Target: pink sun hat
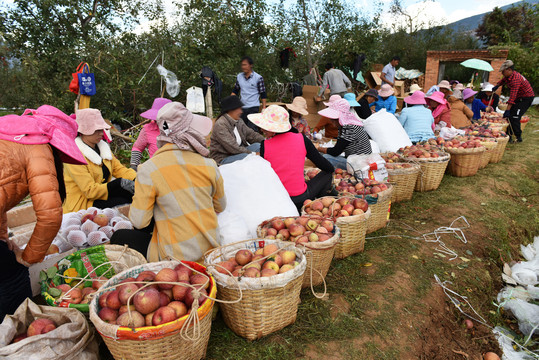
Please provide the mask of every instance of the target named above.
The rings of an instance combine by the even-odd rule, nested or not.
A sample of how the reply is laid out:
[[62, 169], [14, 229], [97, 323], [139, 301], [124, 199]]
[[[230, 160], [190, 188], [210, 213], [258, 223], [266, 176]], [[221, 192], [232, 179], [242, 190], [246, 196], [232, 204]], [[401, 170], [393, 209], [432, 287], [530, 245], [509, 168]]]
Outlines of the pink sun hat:
[[445, 95], [441, 92], [440, 91], [436, 91], [430, 96], [426, 97], [426, 99], [432, 100], [438, 103], [443, 105], [444, 104], [448, 101], [445, 100]]
[[425, 94], [420, 90], [415, 90], [412, 95], [408, 96], [409, 97], [404, 98], [404, 102], [411, 105], [426, 105]]
[[288, 111], [284, 108], [280, 106], [276, 105], [270, 105], [260, 113], [256, 114], [250, 114], [247, 116], [249, 120], [262, 129], [276, 133], [283, 133], [288, 131], [292, 128], [289, 119], [289, 115]]
[[379, 97], [388, 97], [394, 94], [394, 90], [389, 84], [385, 84], [383, 85], [382, 85], [380, 90], [378, 92]]
[[100, 110], [89, 108], [77, 110], [75, 114], [78, 125], [78, 132], [84, 135], [92, 135], [95, 131], [100, 130], [109, 130], [110, 126], [104, 120], [101, 114]]
[[462, 93], [463, 99], [464, 100], [465, 100], [477, 94], [477, 91], [472, 90], [474, 89], [467, 88], [465, 89], [464, 89]]
[[341, 98], [328, 106], [328, 108], [319, 111], [318, 114], [325, 117], [332, 119], [339, 119], [341, 115], [341, 113], [345, 112], [350, 111], [350, 105], [348, 101], [344, 99]]
[[140, 114], [141, 117], [146, 119], [153, 120], [157, 120], [157, 116], [160, 109], [165, 105], [171, 102], [172, 102], [172, 100], [164, 98], [155, 98], [153, 102], [152, 107], [146, 111]]
[[336, 95], [331, 95], [328, 102], [324, 102], [324, 105], [328, 106], [343, 98], [339, 95], [335, 94]]

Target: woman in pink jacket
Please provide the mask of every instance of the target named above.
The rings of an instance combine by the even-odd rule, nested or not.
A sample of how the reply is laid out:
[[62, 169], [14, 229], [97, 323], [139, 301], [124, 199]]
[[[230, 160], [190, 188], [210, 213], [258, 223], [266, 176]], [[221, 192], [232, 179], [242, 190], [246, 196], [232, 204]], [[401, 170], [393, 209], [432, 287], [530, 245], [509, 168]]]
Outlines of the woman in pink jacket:
[[171, 100], [164, 98], [156, 98], [153, 103], [152, 108], [140, 114], [140, 117], [151, 120], [150, 123], [144, 125], [137, 139], [132, 148], [130, 164], [132, 169], [136, 170], [141, 161], [143, 152], [147, 149], [151, 158], [158, 149], [156, 139], [160, 132], [156, 123], [157, 115], [158, 111], [165, 105], [171, 102]]
[[451, 108], [448, 102], [445, 98], [445, 96], [442, 92], [436, 91], [430, 96], [426, 97], [429, 109], [432, 111], [432, 115], [434, 119], [434, 124], [439, 128], [445, 127], [452, 128], [451, 117]]

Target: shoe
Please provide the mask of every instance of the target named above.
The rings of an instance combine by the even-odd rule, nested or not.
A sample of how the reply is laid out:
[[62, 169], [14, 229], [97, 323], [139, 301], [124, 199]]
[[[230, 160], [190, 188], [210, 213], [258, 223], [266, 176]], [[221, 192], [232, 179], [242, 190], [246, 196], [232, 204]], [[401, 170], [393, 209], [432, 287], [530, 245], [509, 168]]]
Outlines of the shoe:
[[510, 138], [508, 142], [510, 143], [514, 143], [515, 142], [512, 137], [511, 135]]
[[517, 137], [516, 141], [520, 143], [521, 142], [523, 141], [521, 137]]

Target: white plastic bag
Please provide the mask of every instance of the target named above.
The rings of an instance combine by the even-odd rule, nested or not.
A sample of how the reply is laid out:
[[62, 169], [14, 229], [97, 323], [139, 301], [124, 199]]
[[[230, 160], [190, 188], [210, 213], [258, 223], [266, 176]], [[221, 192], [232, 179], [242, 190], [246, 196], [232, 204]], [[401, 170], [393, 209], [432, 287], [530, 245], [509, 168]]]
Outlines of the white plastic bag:
[[534, 285], [538, 284], [538, 279], [537, 275], [538, 267], [538, 260], [533, 260], [528, 262], [521, 262], [516, 264], [511, 267], [512, 277], [518, 283], [522, 285]]
[[194, 113], [204, 113], [205, 109], [205, 106], [203, 93], [203, 89], [198, 87], [192, 87], [187, 89], [186, 108], [190, 111]]
[[450, 140], [457, 136], [458, 135], [464, 135], [465, 133], [465, 131], [457, 129], [453, 127], [450, 128], [446, 127], [441, 127], [440, 132], [440, 137], [441, 137], [445, 140]]
[[368, 134], [378, 145], [380, 152], [396, 152], [399, 148], [412, 145], [412, 144], [406, 132], [398, 120], [393, 114], [389, 113], [384, 109], [381, 110], [368, 117], [366, 120], [363, 120], [365, 130]]
[[373, 154], [376, 154], [380, 153], [380, 149], [378, 145], [375, 141], [371, 140], [368, 141], [370, 141], [371, 149]]
[[502, 304], [502, 308], [507, 311], [510, 311], [517, 320], [519, 325], [519, 329], [525, 336], [529, 336], [533, 329], [535, 333], [539, 333], [539, 328], [535, 328], [539, 325], [539, 305], [532, 304], [520, 299], [511, 299]]
[[221, 246], [244, 240], [247, 240], [251, 238], [250, 232], [247, 226], [242, 217], [237, 214], [230, 211], [228, 207], [225, 211], [219, 214], [218, 215], [219, 232], [220, 236], [219, 242]]
[[496, 336], [501, 349], [503, 350], [502, 360], [532, 360], [537, 358], [524, 352], [513, 349], [513, 342], [510, 340], [514, 337], [503, 328], [498, 326], [494, 328], [493, 332]]
[[276, 173], [268, 162], [259, 156], [251, 154], [242, 160], [230, 164], [222, 165], [219, 169], [223, 177], [228, 211], [242, 218], [249, 232], [250, 238], [257, 238], [256, 227], [265, 220], [278, 216], [288, 217], [299, 216], [298, 211]]
[[366, 155], [350, 155], [347, 159], [347, 169], [348, 173], [353, 174], [355, 173], [356, 177], [361, 178], [365, 178], [374, 179], [378, 181], [386, 181], [388, 177], [388, 173], [385, 167], [386, 161], [378, 154], [370, 154]]
[[166, 88], [167, 92], [171, 98], [175, 97], [179, 94], [180, 90], [180, 83], [177, 78], [177, 77], [173, 72], [168, 70], [162, 66], [161, 65], [157, 65], [157, 70], [161, 76], [162, 76], [166, 83]]

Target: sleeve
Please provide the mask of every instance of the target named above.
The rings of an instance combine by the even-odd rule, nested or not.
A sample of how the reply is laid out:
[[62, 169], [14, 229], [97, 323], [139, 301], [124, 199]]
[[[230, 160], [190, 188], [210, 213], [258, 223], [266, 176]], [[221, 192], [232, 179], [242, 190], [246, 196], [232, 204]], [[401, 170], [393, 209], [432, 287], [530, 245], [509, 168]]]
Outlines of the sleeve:
[[499, 102], [499, 96], [497, 94], [493, 94], [493, 97], [492, 106], [495, 110], [498, 106]]
[[381, 100], [378, 100], [373, 103], [373, 104], [375, 107], [375, 112], [379, 112], [377, 111], [381, 110], [382, 106], [381, 105]]
[[256, 143], [260, 143], [261, 142], [265, 139], [264, 136], [259, 133], [256, 132], [247, 126], [245, 126], [241, 128], [243, 128], [246, 139], [250, 144]]
[[519, 89], [522, 84], [522, 82], [521, 78], [516, 78], [515, 76], [515, 79], [511, 82], [510, 87], [510, 96], [508, 102], [508, 104], [512, 104], [514, 105], [518, 95]]
[[350, 143], [350, 141], [343, 139], [345, 138], [339, 137], [334, 147], [330, 148], [327, 149], [327, 154], [334, 156], [339, 156], [345, 149]]
[[303, 125], [303, 129], [302, 133], [308, 138], [312, 138], [311, 130], [309, 125], [307, 121], [303, 118], [301, 118], [301, 121]]
[[[32, 151], [27, 158], [27, 178], [29, 190], [36, 215], [37, 221], [31, 237], [22, 255], [23, 260], [29, 263], [36, 263], [42, 261], [50, 245], [56, 236], [61, 225], [62, 219], [62, 202], [58, 191], [59, 187], [52, 152], [48, 145], [38, 145], [40, 151]], [[46, 146], [48, 154], [43, 150]]]
[[502, 79], [495, 85], [498, 86], [502, 86], [506, 84], [507, 83], [507, 79], [506, 77], [502, 77]]
[[142, 229], [149, 225], [154, 215], [154, 206], [158, 195], [151, 178], [151, 174], [143, 164], [139, 170], [137, 178], [135, 181], [135, 192], [129, 213], [129, 218], [135, 228]]
[[464, 113], [469, 120], [471, 120], [472, 119], [474, 114], [473, 115], [473, 111], [470, 109], [464, 104], [463, 109]]
[[395, 114], [397, 105], [397, 100], [395, 96], [391, 96], [390, 98], [390, 102], [388, 112], [394, 114]]
[[352, 84], [350, 80], [346, 75], [345, 73], [341, 71], [341, 72], [343, 79], [344, 82], [347, 86], [349, 89], [352, 85]]
[[318, 96], [321, 96], [324, 92], [326, 89], [328, 85], [328, 72], [326, 72], [323, 77], [323, 81], [322, 86], [318, 94]]
[[215, 190], [213, 196], [213, 205], [216, 213], [220, 213], [224, 211], [226, 207], [226, 197], [224, 189], [224, 184], [223, 179], [216, 164], [215, 166], [216, 177]]
[[241, 90], [240, 86], [238, 81], [236, 80], [234, 87], [232, 91], [234, 94], [239, 95]]
[[446, 111], [442, 112], [441, 116], [440, 117], [440, 121], [444, 121], [447, 125], [447, 127], [451, 127], [452, 126], [451, 117], [451, 112], [448, 108]]
[[408, 111], [406, 111], [406, 108], [401, 111], [400, 116], [398, 118], [399, 121], [402, 126], [404, 127], [408, 119]]
[[216, 122], [213, 131], [214, 136], [215, 134], [214, 140], [218, 142], [221, 147], [231, 155], [234, 155], [244, 153], [250, 153], [251, 151], [246, 148], [239, 145], [237, 143], [235, 136], [231, 133], [223, 126], [221, 122]]
[[267, 97], [266, 89], [263, 77], [260, 77], [260, 78], [257, 84], [259, 94], [262, 99], [266, 99]]
[[149, 145], [145, 129], [143, 127], [139, 134], [136, 141], [135, 142], [132, 147], [132, 151], [136, 151], [143, 152], [148, 146]]
[[131, 153], [130, 164], [132, 166], [138, 166], [140, 163], [143, 155], [141, 151], [135, 150], [133, 149]]
[[327, 118], [322, 116], [319, 121], [315, 128], [314, 127], [314, 131], [318, 132], [328, 124], [330, 120]]
[[260, 155], [263, 159], [264, 157], [265, 150], [264, 141], [261, 142], [260, 151]]
[[111, 172], [112, 176], [116, 178], [122, 178], [126, 179], [133, 180], [137, 177], [137, 172], [132, 169], [126, 167], [113, 155], [111, 162], [112, 167]]
[[107, 184], [101, 184], [96, 182], [92, 176], [89, 167], [93, 165], [80, 165], [64, 164], [64, 176], [67, 175], [73, 180], [82, 193], [84, 197], [90, 200], [106, 200], [108, 197], [108, 193]]
[[335, 169], [331, 163], [318, 152], [312, 142], [304, 135], [304, 140], [305, 146], [307, 153], [306, 157], [310, 160], [321, 170], [329, 173], [333, 173]]

